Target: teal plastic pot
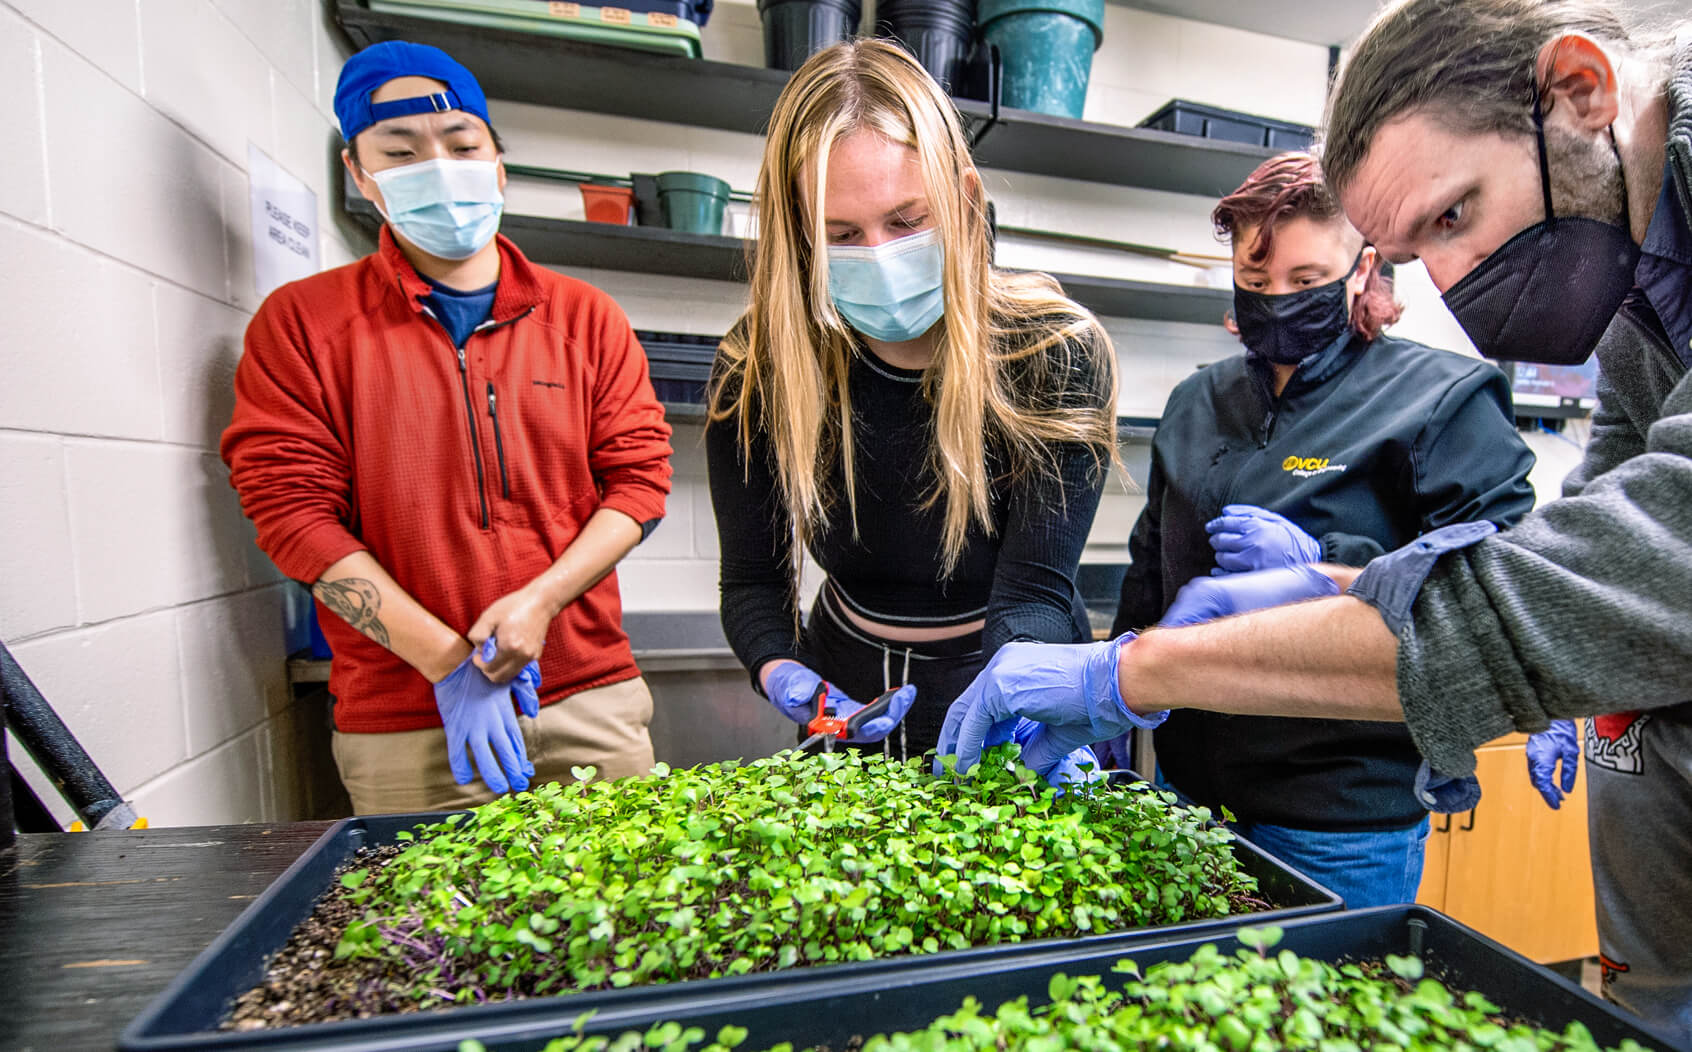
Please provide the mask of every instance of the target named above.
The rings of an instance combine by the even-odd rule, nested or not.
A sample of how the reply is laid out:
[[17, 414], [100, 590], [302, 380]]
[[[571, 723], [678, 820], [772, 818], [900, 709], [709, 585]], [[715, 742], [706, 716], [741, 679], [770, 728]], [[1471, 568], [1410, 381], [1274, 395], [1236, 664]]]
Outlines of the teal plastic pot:
[[986, 40], [999, 48], [1003, 70], [1001, 100], [1004, 106], [1075, 118], [1082, 116], [1093, 56], [1103, 37], [1104, 0], [980, 0], [977, 19]]
[[730, 196], [730, 185], [723, 180], [701, 173], [673, 171], [657, 174], [656, 179], [661, 212], [665, 226], [673, 230], [691, 233], [717, 235], [722, 232], [726, 205]]

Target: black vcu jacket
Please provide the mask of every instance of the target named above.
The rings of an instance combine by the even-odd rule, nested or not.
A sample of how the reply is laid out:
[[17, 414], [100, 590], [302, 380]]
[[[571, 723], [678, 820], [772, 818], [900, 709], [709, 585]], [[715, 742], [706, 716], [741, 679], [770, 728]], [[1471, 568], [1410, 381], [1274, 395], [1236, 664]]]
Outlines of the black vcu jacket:
[[[1154, 438], [1146, 506], [1134, 529], [1115, 630], [1141, 629], [1158, 621], [1182, 585], [1216, 566], [1204, 524], [1229, 504], [1261, 505], [1292, 520], [1321, 543], [1324, 561], [1359, 566], [1440, 526], [1484, 519], [1507, 528], [1534, 506], [1527, 475], [1535, 459], [1514, 428], [1508, 384], [1496, 367], [1482, 361], [1384, 335], [1369, 343], [1354, 335], [1303, 361], [1278, 399], [1266, 363], [1240, 355], [1206, 367], [1174, 389]], [[1426, 813], [1411, 789], [1420, 758], [1403, 724], [1236, 716], [1186, 710], [1173, 713], [1154, 738], [1160, 768], [1168, 781], [1201, 804], [1227, 806], [1242, 821], [1328, 831], [1390, 830], [1409, 826]]]

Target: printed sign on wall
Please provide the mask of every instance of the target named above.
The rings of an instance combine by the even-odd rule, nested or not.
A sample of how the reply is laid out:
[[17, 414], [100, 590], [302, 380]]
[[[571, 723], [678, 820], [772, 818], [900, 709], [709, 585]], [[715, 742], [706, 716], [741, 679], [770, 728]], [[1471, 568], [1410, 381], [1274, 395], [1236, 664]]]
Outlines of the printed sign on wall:
[[261, 150], [249, 142], [248, 161], [251, 201], [254, 278], [257, 295], [261, 300], [280, 285], [314, 274], [320, 269], [316, 194], [306, 185], [279, 166]]

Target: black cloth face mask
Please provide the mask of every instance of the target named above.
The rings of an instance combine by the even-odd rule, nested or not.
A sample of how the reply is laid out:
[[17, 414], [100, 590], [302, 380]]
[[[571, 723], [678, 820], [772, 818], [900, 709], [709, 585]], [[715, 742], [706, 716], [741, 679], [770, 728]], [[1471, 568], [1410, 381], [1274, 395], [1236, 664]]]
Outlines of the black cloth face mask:
[[1275, 364], [1294, 365], [1334, 344], [1349, 326], [1347, 283], [1361, 260], [1361, 252], [1347, 273], [1337, 280], [1317, 287], [1279, 295], [1265, 294], [1234, 286], [1234, 319], [1242, 340], [1252, 354]]
[[[1532, 110], [1538, 147], [1545, 220], [1518, 233], [1445, 292], [1442, 298], [1482, 355], [1490, 358], [1568, 366], [1587, 360], [1633, 285], [1640, 251], [1627, 228], [1587, 217], [1554, 215], [1542, 110], [1537, 89]], [[1625, 177], [1623, 181], [1623, 215], [1628, 215]]]

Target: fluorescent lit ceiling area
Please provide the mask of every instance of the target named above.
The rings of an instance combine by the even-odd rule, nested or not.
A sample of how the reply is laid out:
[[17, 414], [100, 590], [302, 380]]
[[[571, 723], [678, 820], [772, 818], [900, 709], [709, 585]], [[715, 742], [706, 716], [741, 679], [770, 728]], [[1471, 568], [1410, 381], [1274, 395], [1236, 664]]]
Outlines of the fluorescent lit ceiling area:
[[[1381, 4], [1376, 0], [1110, 0], [1122, 6], [1248, 30], [1309, 43], [1344, 46], [1352, 43]], [[1687, 0], [1623, 0], [1616, 6], [1653, 20], [1671, 21], [1688, 17]]]

